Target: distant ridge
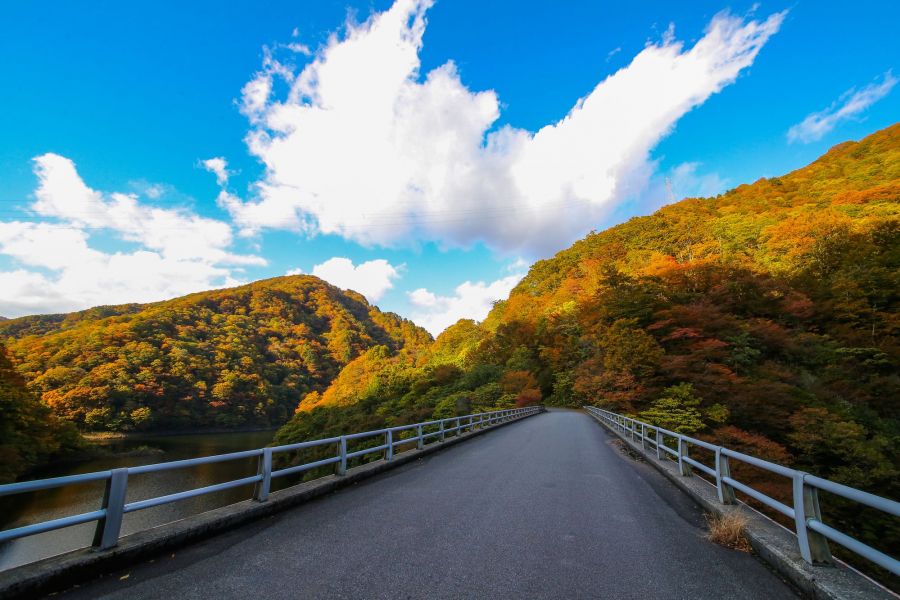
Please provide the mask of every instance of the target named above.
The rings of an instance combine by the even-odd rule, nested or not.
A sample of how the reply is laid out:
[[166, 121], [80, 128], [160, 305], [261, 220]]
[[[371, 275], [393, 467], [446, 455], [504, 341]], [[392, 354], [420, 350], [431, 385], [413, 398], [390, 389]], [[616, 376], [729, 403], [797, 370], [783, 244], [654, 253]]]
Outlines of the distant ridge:
[[427, 332], [395, 314], [382, 312], [358, 293], [337, 288], [311, 275], [277, 277], [238, 287], [203, 292], [161, 302], [97, 307], [74, 313], [23, 317], [0, 322], [0, 336], [6, 337], [9, 350], [29, 385], [58, 415], [88, 429], [117, 430], [171, 428], [269, 426], [285, 422], [301, 398], [311, 390], [323, 390], [346, 363], [373, 346], [384, 346], [388, 353], [415, 352], [432, 341]]

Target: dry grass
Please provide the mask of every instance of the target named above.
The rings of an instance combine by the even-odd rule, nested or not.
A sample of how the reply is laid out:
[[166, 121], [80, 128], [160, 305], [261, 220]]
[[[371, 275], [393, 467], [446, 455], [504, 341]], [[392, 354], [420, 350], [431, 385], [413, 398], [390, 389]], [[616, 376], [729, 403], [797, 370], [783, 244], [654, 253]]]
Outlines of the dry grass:
[[751, 552], [752, 548], [745, 535], [745, 531], [747, 523], [747, 517], [738, 511], [731, 511], [720, 515], [706, 514], [709, 531], [707, 539], [723, 546], [745, 552]]
[[608, 443], [630, 458], [637, 461], [641, 462], [645, 461], [643, 455], [636, 451], [628, 444], [622, 440], [617, 438], [612, 438]]

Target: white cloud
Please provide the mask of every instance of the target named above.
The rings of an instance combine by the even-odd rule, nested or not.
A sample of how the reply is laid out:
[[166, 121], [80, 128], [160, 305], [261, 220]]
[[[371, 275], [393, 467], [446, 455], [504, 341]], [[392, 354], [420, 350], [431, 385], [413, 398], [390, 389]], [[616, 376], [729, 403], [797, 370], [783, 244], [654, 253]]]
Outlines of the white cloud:
[[285, 274], [287, 276], [297, 275], [301, 275], [305, 273], [304, 272], [302, 268], [294, 268], [286, 271]]
[[[116, 193], [107, 194], [92, 189], [83, 182], [71, 160], [55, 154], [46, 154], [35, 158], [35, 171], [39, 181], [31, 211], [49, 220], [41, 222], [0, 221], [0, 253], [24, 267], [0, 272], [0, 314], [11, 317], [24, 314], [76, 310], [96, 305], [161, 300], [201, 290], [238, 284], [234, 271], [242, 266], [267, 264], [259, 256], [231, 254], [228, 250], [233, 238], [229, 224], [199, 216], [182, 209], [160, 209], [142, 205], [135, 195]], [[138, 245], [134, 251], [105, 252], [90, 246], [90, 234], [97, 230], [109, 231], [123, 240]]]
[[504, 268], [508, 272], [521, 272], [527, 270], [533, 263], [527, 260], [522, 257], [518, 257]]
[[166, 190], [164, 185], [159, 184], [152, 184], [145, 187], [143, 191], [146, 196], [151, 199], [155, 200], [160, 198], [164, 194]]
[[420, 288], [408, 293], [409, 302], [414, 306], [410, 319], [436, 336], [460, 319], [467, 318], [479, 321], [485, 318], [496, 301], [505, 299], [513, 288], [523, 277], [525, 273], [517, 273], [489, 283], [467, 281], [456, 287], [454, 296], [439, 296], [424, 288]]
[[377, 302], [387, 291], [393, 287], [393, 280], [399, 278], [402, 266], [394, 266], [383, 259], [377, 259], [361, 263], [355, 267], [351, 260], [343, 257], [334, 257], [313, 267], [312, 274], [340, 288], [353, 290], [362, 294], [371, 302]]
[[[284, 66], [267, 57], [262, 70], [243, 89], [242, 105], [254, 128], [246, 137], [250, 151], [264, 163], [266, 171], [249, 202], [231, 196], [223, 203], [246, 235], [270, 227], [313, 233], [334, 233], [363, 244], [398, 245], [420, 238], [463, 247], [480, 240], [497, 250], [532, 255], [548, 253], [587, 233], [610, 210], [645, 187], [654, 170], [648, 154], [680, 117], [735, 80], [782, 24], [783, 12], [758, 22], [720, 13], [711, 20], [703, 37], [688, 50], [669, 30], [659, 43], [648, 45], [625, 67], [596, 86], [565, 118], [534, 133], [507, 126], [491, 130], [500, 114], [500, 102], [494, 91], [469, 91], [452, 61], [422, 75], [419, 58], [430, 0], [397, 0], [389, 10], [359, 24], [347, 23], [345, 35], [333, 37], [298, 74], [283, 76]], [[273, 97], [272, 86], [275, 77], [284, 77], [291, 90], [284, 98]]]
[[715, 173], [700, 173], [701, 164], [696, 162], [687, 162], [678, 165], [672, 169], [667, 177], [671, 191], [672, 198], [677, 201], [689, 197], [711, 197], [726, 191], [727, 181]]
[[808, 115], [804, 120], [790, 128], [787, 133], [789, 143], [799, 142], [808, 143], [819, 140], [832, 130], [842, 121], [852, 119], [864, 112], [868, 107], [887, 95], [898, 81], [889, 70], [883, 76], [881, 83], [874, 82], [858, 90], [852, 88], [843, 94], [825, 110]]
[[293, 52], [307, 56], [311, 56], [312, 52], [310, 48], [306, 45], [301, 43], [290, 43], [283, 46], [285, 47]]
[[202, 166], [207, 170], [215, 175], [216, 179], [218, 185], [223, 187], [227, 185], [230, 174], [227, 167], [227, 161], [222, 157], [214, 157], [212, 158], [201, 161]]
[[258, 256], [236, 255], [226, 252], [233, 239], [231, 227], [224, 222], [199, 216], [180, 209], [162, 209], [140, 205], [135, 195], [119, 193], [104, 194], [88, 187], [79, 176], [72, 160], [55, 154], [45, 154], [34, 159], [35, 169], [39, 182], [32, 208], [40, 216], [57, 218], [77, 228], [110, 229], [120, 234], [124, 240], [138, 243], [173, 259], [192, 259], [240, 265], [263, 265], [267, 262]]

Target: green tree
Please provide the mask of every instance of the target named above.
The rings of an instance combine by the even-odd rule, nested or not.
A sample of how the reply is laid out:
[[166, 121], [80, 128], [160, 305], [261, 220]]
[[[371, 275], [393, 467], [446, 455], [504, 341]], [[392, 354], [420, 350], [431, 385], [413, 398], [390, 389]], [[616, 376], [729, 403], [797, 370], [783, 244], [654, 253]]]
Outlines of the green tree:
[[24, 380], [14, 369], [4, 346], [0, 344], [0, 483], [12, 481], [25, 471], [63, 450], [69, 450], [81, 446], [80, 438], [71, 424], [58, 421], [47, 406], [43, 405], [25, 386]]
[[664, 389], [662, 396], [653, 402], [650, 407], [639, 415], [641, 419], [651, 424], [682, 434], [693, 434], [703, 429], [704, 425], [699, 408], [701, 399], [696, 396], [693, 386], [689, 383], [681, 383]]

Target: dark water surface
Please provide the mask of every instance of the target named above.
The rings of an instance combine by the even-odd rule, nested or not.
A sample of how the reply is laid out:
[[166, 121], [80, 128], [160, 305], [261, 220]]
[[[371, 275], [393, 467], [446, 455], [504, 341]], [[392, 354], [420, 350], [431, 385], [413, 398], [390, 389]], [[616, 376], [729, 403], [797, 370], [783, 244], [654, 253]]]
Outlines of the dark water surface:
[[[275, 431], [132, 437], [111, 442], [105, 446], [116, 451], [127, 451], [144, 445], [161, 449], [165, 453], [148, 456], [124, 457], [113, 456], [51, 466], [33, 475], [34, 479], [61, 476], [227, 453], [264, 447], [271, 441]], [[101, 506], [104, 482], [92, 482], [8, 497], [0, 499], [0, 529], [6, 529], [95, 510]], [[127, 502], [154, 497], [254, 475], [257, 469], [257, 458], [251, 458], [168, 471], [129, 476]], [[90, 545], [96, 524], [91, 522], [0, 544], [0, 570], [9, 568]], [[124, 535], [180, 519], [187, 516], [251, 498], [253, 486], [244, 486], [131, 513], [125, 515], [122, 530]]]

